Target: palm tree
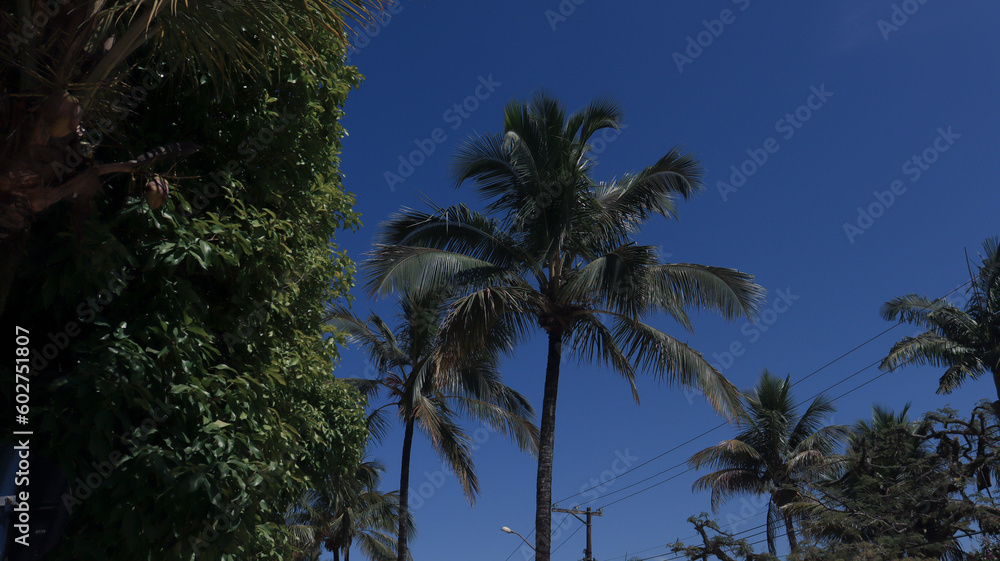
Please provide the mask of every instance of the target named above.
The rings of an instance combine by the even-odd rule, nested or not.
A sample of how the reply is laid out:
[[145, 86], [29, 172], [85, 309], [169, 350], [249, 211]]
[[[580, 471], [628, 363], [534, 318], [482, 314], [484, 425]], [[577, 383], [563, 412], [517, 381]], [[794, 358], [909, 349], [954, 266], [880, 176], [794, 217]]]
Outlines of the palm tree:
[[830, 461], [837, 447], [847, 439], [851, 432], [848, 426], [822, 426], [825, 418], [836, 410], [831, 401], [823, 396], [816, 397], [801, 415], [790, 393], [790, 380], [777, 378], [765, 370], [754, 388], [743, 394], [745, 407], [736, 417], [737, 426], [745, 427], [736, 437], [700, 451], [690, 458], [689, 463], [694, 468], [708, 467], [717, 470], [696, 480], [693, 485], [694, 490], [710, 490], [713, 510], [732, 497], [740, 494], [769, 495], [766, 538], [770, 554], [776, 554], [775, 539], [778, 524], [783, 521], [791, 549], [797, 549], [797, 540], [791, 515], [784, 508], [798, 498], [802, 485], [835, 469]]
[[883, 318], [889, 321], [901, 321], [922, 327], [928, 331], [914, 337], [906, 337], [894, 344], [879, 368], [890, 371], [909, 364], [928, 364], [938, 367], [947, 367], [939, 382], [938, 393], [948, 394], [969, 378], [977, 379], [984, 374], [991, 372], [997, 394], [1000, 400], [1000, 238], [993, 237], [983, 241], [983, 252], [977, 274], [970, 273], [971, 278], [969, 290], [971, 296], [964, 310], [951, 305], [942, 299], [931, 300], [925, 296], [911, 294], [891, 300], [883, 305], [881, 311]]
[[387, 410], [394, 407], [404, 427], [399, 494], [400, 511], [397, 538], [397, 559], [407, 559], [408, 551], [407, 523], [410, 458], [414, 433], [417, 426], [429, 437], [434, 448], [450, 466], [471, 503], [480, 489], [471, 455], [471, 441], [459, 424], [458, 415], [463, 412], [512, 437], [522, 450], [537, 452], [537, 430], [532, 423], [534, 412], [526, 398], [504, 385], [496, 369], [498, 350], [489, 346], [459, 358], [449, 356], [441, 344], [439, 329], [447, 293], [440, 292], [419, 297], [404, 293], [400, 301], [400, 324], [394, 332], [378, 315], [371, 314], [365, 322], [343, 307], [336, 308], [331, 316], [330, 325], [363, 346], [381, 375], [375, 380], [349, 379], [370, 400], [383, 392], [391, 399], [369, 415], [369, 427], [375, 437], [380, 438], [388, 428]]
[[615, 102], [600, 98], [567, 118], [560, 103], [540, 92], [528, 103], [513, 101], [505, 108], [504, 133], [479, 136], [460, 149], [454, 167], [458, 184], [474, 179], [494, 218], [461, 205], [428, 213], [405, 209], [385, 223], [367, 270], [369, 291], [381, 293], [404, 287], [419, 294], [455, 283], [469, 288], [453, 300], [443, 336], [447, 344], [470, 351], [497, 339], [512, 345], [528, 337], [536, 325], [548, 336], [548, 355], [545, 372], [536, 491], [536, 559], [547, 561], [550, 553], [551, 495], [557, 392], [564, 349], [580, 360], [607, 365], [624, 378], [638, 400], [634, 382], [636, 370], [647, 369], [672, 383], [699, 384], [714, 406], [722, 410], [738, 405], [738, 392], [703, 356], [673, 337], [640, 321], [657, 311], [666, 312], [690, 330], [687, 307], [719, 311], [727, 320], [756, 313], [764, 292], [747, 274], [731, 269], [691, 264], [661, 264], [654, 246], [637, 245], [631, 238], [653, 214], [673, 217], [675, 197], [687, 197], [701, 189], [702, 168], [693, 157], [672, 150], [652, 166], [609, 183], [596, 183], [591, 177], [590, 138], [601, 129], [620, 127], [622, 114]]
[[401, 513], [406, 516], [409, 536], [413, 536], [415, 531], [410, 513], [401, 512], [397, 492], [379, 492], [384, 465], [377, 461], [363, 461], [350, 477], [329, 477], [322, 488], [305, 493], [299, 503], [287, 519], [300, 538], [302, 545], [300, 559], [318, 559], [321, 546], [333, 553], [335, 561], [339, 561], [341, 553], [349, 561], [350, 549], [356, 542], [362, 552], [373, 561], [394, 561], [396, 541], [394, 534]]
[[222, 90], [233, 70], [261, 75], [283, 55], [313, 65], [325, 64], [327, 55], [302, 38], [321, 33], [344, 39], [345, 20], [363, 20], [382, 5], [381, 0], [292, 1], [288, 0], [213, 0], [193, 2], [174, 0], [21, 0], [6, 2], [0, 12], [0, 134], [4, 141], [0, 145], [0, 313], [35, 216], [62, 201], [70, 201], [74, 223], [78, 228], [107, 175], [140, 172], [162, 159], [188, 155], [195, 146], [140, 147], [147, 155], [126, 162], [99, 163], [93, 153], [102, 137], [113, 136], [111, 123], [129, 114], [128, 108], [146, 95], [142, 85], [150, 76], [135, 78], [134, 67], [150, 60], [150, 52], [164, 60], [188, 62], [197, 78], [211, 73], [213, 85]]

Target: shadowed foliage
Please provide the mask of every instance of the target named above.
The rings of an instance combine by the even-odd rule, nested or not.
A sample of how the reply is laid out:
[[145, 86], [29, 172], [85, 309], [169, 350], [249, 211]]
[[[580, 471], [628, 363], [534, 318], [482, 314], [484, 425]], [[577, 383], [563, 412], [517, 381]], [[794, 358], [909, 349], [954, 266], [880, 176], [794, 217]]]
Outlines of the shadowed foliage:
[[398, 560], [408, 557], [408, 510], [410, 461], [414, 429], [418, 427], [426, 434], [435, 450], [450, 467], [471, 503], [480, 489], [472, 458], [473, 443], [458, 421], [463, 413], [511, 437], [522, 450], [537, 452], [537, 430], [532, 423], [534, 410], [523, 396], [504, 385], [497, 369], [498, 354], [496, 347], [488, 346], [477, 352], [454, 357], [441, 345], [440, 326], [448, 296], [446, 290], [417, 297], [404, 293], [400, 301], [399, 326], [394, 330], [375, 313], [363, 320], [342, 307], [335, 308], [330, 317], [330, 325], [364, 348], [379, 375], [374, 379], [346, 379], [372, 401], [384, 394], [390, 400], [369, 414], [368, 424], [371, 434], [378, 439], [389, 429], [391, 408], [405, 425], [401, 465], [396, 553]]
[[[196, 140], [177, 127], [158, 145], [146, 139], [128, 141], [124, 124], [137, 118], [151, 91], [163, 85], [164, 74], [185, 75], [184, 88], [206, 87], [221, 93], [235, 83], [230, 77], [251, 74], [261, 80], [284, 60], [329, 71], [340, 63], [326, 58], [326, 39], [345, 45], [344, 21], [362, 21], [383, 5], [380, 0], [289, 1], [255, 0], [11, 0], [0, 11], [0, 135], [4, 140], [0, 147], [0, 309], [2, 313], [18, 262], [37, 216], [57, 205], [73, 208], [64, 219], [73, 222], [78, 235], [106, 181], [117, 174], [145, 176], [166, 161], [192, 153]], [[132, 146], [132, 154], [115, 153], [114, 146]], [[148, 72], [134, 73], [136, 65], [152, 68]]]
[[[384, 467], [379, 461], [362, 461], [355, 472], [346, 476], [337, 475], [327, 478], [323, 485], [305, 493], [288, 517], [288, 523], [294, 530], [302, 545], [296, 560], [319, 559], [321, 547], [333, 553], [334, 561], [339, 561], [342, 554], [345, 561], [349, 561], [351, 546], [357, 546], [370, 561], [395, 561], [396, 540], [394, 536], [400, 513], [398, 492], [379, 492]], [[407, 517], [409, 532], [411, 538], [416, 534], [411, 515]]]

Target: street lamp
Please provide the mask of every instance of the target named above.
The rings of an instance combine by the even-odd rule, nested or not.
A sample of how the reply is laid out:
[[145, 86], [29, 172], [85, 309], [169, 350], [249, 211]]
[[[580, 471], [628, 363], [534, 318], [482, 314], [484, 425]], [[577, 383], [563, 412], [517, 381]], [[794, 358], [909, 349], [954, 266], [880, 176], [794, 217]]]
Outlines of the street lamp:
[[514, 534], [521, 538], [524, 543], [530, 547], [534, 551], [535, 549], [522, 535], [508, 527], [504, 526], [500, 529], [505, 533]]

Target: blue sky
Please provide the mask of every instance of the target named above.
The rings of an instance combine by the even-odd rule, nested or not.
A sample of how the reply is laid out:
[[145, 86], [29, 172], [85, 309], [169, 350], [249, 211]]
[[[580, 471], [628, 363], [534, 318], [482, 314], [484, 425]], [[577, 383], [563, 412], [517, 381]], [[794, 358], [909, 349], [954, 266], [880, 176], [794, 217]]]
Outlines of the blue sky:
[[[965, 250], [974, 256], [984, 238], [998, 235], [997, 149], [1000, 145], [1000, 52], [996, 30], [1000, 6], [985, 2], [854, 0], [826, 3], [768, 3], [752, 0], [609, 2], [598, 0], [476, 2], [399, 0], [392, 17], [357, 37], [351, 59], [367, 78], [348, 100], [342, 170], [366, 225], [356, 234], [342, 234], [337, 242], [360, 262], [381, 221], [403, 206], [426, 209], [425, 200], [482, 206], [470, 185], [457, 189], [447, 170], [456, 147], [472, 134], [501, 130], [503, 105], [543, 87], [575, 111], [597, 95], [611, 94], [624, 106], [627, 127], [598, 146], [596, 178], [605, 179], [647, 166], [678, 144], [697, 155], [707, 170], [704, 192], [679, 206], [679, 221], [652, 220], [639, 241], [661, 247], [668, 260], [732, 267], [752, 273], [770, 294], [758, 326], [697, 313], [692, 334], [661, 317], [653, 322], [701, 351], [741, 388], [750, 387], [764, 368], [799, 380], [890, 327], [877, 313], [886, 299], [912, 292], [939, 297], [967, 280]], [[559, 397], [553, 496], [560, 500], [604, 478], [606, 486], [559, 503], [559, 507], [600, 507], [674, 476], [660, 485], [608, 506], [594, 522], [594, 555], [603, 561], [623, 559], [626, 552], [653, 559], [674, 559], [664, 545], [694, 533], [685, 518], [710, 509], [708, 494], [690, 491], [697, 473], [674, 469], [628, 489], [622, 489], [683, 462], [691, 453], [731, 435], [726, 427], [653, 459], [721, 422], [700, 396], [646, 378], [640, 381], [641, 406], [633, 403], [627, 383], [600, 369], [564, 361]], [[419, 530], [412, 547], [414, 559], [527, 559], [517, 537], [499, 532], [505, 524], [527, 536], [533, 529], [535, 462], [499, 436], [479, 429], [476, 458], [482, 491], [473, 508], [422, 437], [415, 441], [411, 487]], [[937, 369], [910, 368], [884, 376], [837, 400], [836, 424], [867, 416], [874, 402], [921, 412], [950, 405], [966, 413], [978, 399], [993, 395], [992, 384], [983, 378], [948, 396], [935, 395]], [[893, 342], [916, 331], [901, 325], [798, 384], [794, 391], [804, 400], [855, 374], [827, 392], [836, 397], [881, 374], [870, 365], [883, 357]], [[541, 404], [545, 349], [540, 336], [503, 364], [508, 384]], [[717, 515], [740, 532], [763, 524], [763, 509], [751, 498], [729, 502]], [[554, 533], [554, 561], [581, 559], [585, 539], [579, 523], [570, 518]], [[372, 452], [387, 464], [386, 488], [397, 487], [402, 428]], [[347, 349], [335, 374], [342, 377], [366, 376], [363, 355]], [[391, 302], [371, 302], [358, 289], [354, 310], [392, 314]], [[649, 463], [608, 483], [614, 471]], [[756, 529], [743, 537], [763, 541]]]

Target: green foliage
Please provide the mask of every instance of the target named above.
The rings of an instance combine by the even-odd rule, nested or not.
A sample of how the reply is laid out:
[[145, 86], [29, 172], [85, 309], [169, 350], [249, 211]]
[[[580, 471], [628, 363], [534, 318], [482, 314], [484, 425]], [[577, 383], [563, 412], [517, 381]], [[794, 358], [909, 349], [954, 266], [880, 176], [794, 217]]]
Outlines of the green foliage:
[[948, 410], [929, 413], [920, 422], [908, 422], [904, 415], [895, 416], [876, 410], [872, 424], [859, 423], [859, 429], [852, 441], [839, 476], [819, 483], [813, 489], [815, 495], [795, 508], [803, 517], [803, 529], [823, 551], [841, 551], [845, 556], [853, 548], [863, 546], [879, 559], [893, 559], [913, 555], [919, 556], [955, 558], [960, 551], [957, 539], [983, 531], [994, 535], [1000, 528], [1000, 512], [990, 494], [999, 460], [1000, 429], [991, 405], [981, 403], [967, 420]]
[[[399, 495], [396, 491], [380, 492], [381, 475], [385, 468], [378, 460], [362, 462], [355, 471], [345, 477], [338, 474], [325, 479], [317, 489], [306, 492], [290, 512], [288, 518], [289, 524], [298, 529], [302, 537], [300, 549], [303, 557], [318, 558], [321, 546], [333, 553], [336, 560], [341, 552], [347, 557], [352, 546], [358, 547], [365, 556], [374, 561], [395, 561], [396, 540], [393, 536], [400, 513]], [[409, 530], [408, 536], [412, 538], [416, 533], [411, 513], [406, 513], [406, 524]]]
[[905, 337], [894, 345], [880, 366], [884, 370], [892, 370], [908, 364], [926, 364], [946, 368], [939, 381], [938, 393], [949, 393], [969, 379], [977, 379], [985, 374], [991, 374], [998, 398], [1000, 398], [1000, 238], [991, 238], [983, 241], [983, 253], [978, 264], [970, 263], [969, 299], [963, 310], [942, 299], [932, 300], [924, 296], [911, 294], [893, 299], [882, 306], [882, 315], [887, 320], [905, 322], [928, 330], [914, 337]]
[[[370, 293], [382, 293], [402, 289], [421, 295], [449, 286], [461, 285], [465, 292], [453, 299], [443, 330], [446, 347], [455, 346], [464, 355], [497, 341], [509, 352], [538, 327], [546, 332], [548, 347], [541, 415], [535, 527], [551, 526], [551, 484], [555, 426], [555, 405], [564, 346], [579, 361], [607, 366], [627, 382], [638, 402], [635, 374], [642, 369], [675, 385], [699, 385], [715, 408], [729, 412], [739, 402], [737, 389], [700, 354], [681, 341], [641, 321], [663, 311], [690, 330], [688, 308], [716, 311], [726, 319], [756, 315], [765, 292], [750, 275], [736, 270], [693, 264], [662, 264], [656, 247], [635, 245], [634, 236], [654, 214], [672, 218], [675, 200], [701, 190], [702, 167], [693, 156], [672, 150], [644, 170], [604, 184], [592, 179], [591, 138], [597, 131], [622, 125], [622, 111], [611, 99], [596, 99], [580, 111], [567, 115], [559, 101], [540, 91], [529, 102], [511, 101], [505, 109], [503, 132], [480, 135], [460, 148], [452, 166], [458, 185], [470, 179], [481, 196], [489, 201], [484, 215], [461, 204], [429, 213], [405, 209], [385, 223], [372, 259], [366, 266]], [[536, 558], [549, 561], [551, 542], [547, 532], [536, 533]]]
[[[266, 77], [234, 74], [227, 94], [216, 98], [214, 89], [157, 88], [121, 127], [130, 144], [108, 147], [125, 159], [137, 156], [129, 147], [180, 141], [199, 143], [203, 149], [160, 175], [172, 185], [167, 205], [154, 211], [141, 199], [147, 175], [111, 182], [80, 238], [66, 228], [68, 208], [56, 208], [37, 222], [4, 316], [5, 324], [18, 323], [32, 330], [38, 368], [32, 386], [37, 451], [57, 459], [71, 479], [72, 518], [55, 557], [66, 559], [288, 559], [295, 543], [283, 515], [305, 490], [333, 474], [350, 474], [359, 461], [366, 434], [362, 397], [330, 375], [335, 343], [323, 329], [326, 303], [344, 295], [353, 282], [354, 265], [331, 241], [336, 231], [360, 226], [351, 196], [343, 191], [337, 169], [342, 129], [338, 123], [348, 90], [361, 80], [354, 68], [341, 66], [343, 49], [333, 37], [314, 36], [314, 45], [330, 63], [324, 67], [296, 64], [291, 57]], [[48, 334], [67, 333], [68, 348], [49, 358], [40, 353]], [[96, 473], [102, 462], [114, 468]]]
[[774, 540], [780, 524], [784, 524], [792, 550], [797, 546], [791, 515], [786, 508], [803, 490], [804, 485], [830, 471], [832, 458], [840, 444], [847, 439], [849, 428], [844, 426], [823, 426], [824, 422], [835, 410], [831, 400], [823, 396], [817, 396], [802, 413], [792, 397], [790, 379], [775, 377], [765, 370], [754, 388], [744, 394], [744, 407], [735, 421], [742, 430], [736, 437], [705, 449], [693, 455], [688, 463], [695, 468], [708, 467], [717, 470], [696, 480], [693, 486], [695, 490], [711, 490], [713, 510], [736, 494], [769, 495], [766, 533], [769, 551], [774, 554], [776, 550]]

